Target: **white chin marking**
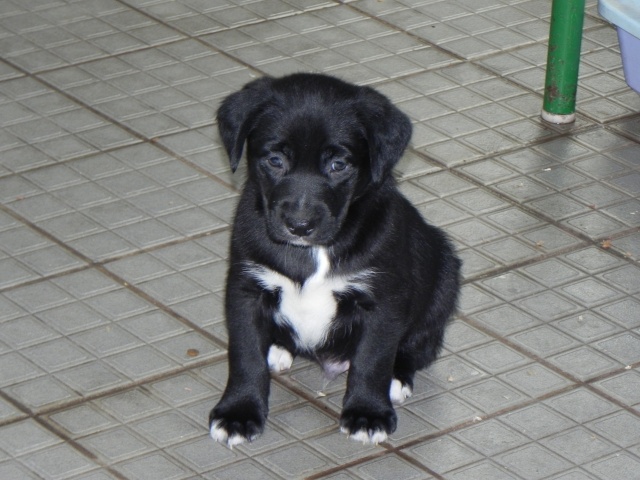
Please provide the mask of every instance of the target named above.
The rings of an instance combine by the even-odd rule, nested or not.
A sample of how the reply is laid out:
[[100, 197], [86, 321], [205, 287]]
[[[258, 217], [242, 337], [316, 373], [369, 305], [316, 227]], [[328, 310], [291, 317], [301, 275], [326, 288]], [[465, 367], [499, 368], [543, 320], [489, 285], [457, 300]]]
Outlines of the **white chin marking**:
[[233, 448], [233, 446], [239, 445], [246, 442], [246, 440], [243, 436], [235, 434], [229, 437], [228, 432], [223, 427], [219, 427], [219, 422], [215, 422], [211, 424], [210, 434], [211, 438], [217, 442], [225, 444], [230, 448]]
[[411, 388], [407, 385], [394, 378], [391, 383], [390, 390], [389, 394], [391, 402], [396, 405], [402, 405], [407, 398], [411, 397], [412, 393]]
[[275, 345], [271, 345], [268, 354], [267, 359], [268, 365], [271, 371], [275, 373], [280, 373], [288, 370], [291, 368], [293, 361], [293, 357], [289, 351], [279, 346]]
[[341, 428], [342, 433], [347, 434], [350, 439], [356, 441], [360, 442], [364, 444], [374, 444], [376, 445], [383, 442], [387, 440], [387, 433], [383, 431], [378, 430], [371, 432], [364, 430], [359, 430], [355, 432], [350, 433], [345, 428]]

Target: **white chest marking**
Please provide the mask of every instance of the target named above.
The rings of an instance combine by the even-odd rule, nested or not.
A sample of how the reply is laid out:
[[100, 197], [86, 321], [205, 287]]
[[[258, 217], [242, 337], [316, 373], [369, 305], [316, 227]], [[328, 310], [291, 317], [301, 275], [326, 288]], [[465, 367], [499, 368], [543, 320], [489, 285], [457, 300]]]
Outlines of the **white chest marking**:
[[314, 250], [316, 262], [316, 271], [301, 286], [287, 277], [260, 265], [252, 264], [248, 266], [248, 272], [256, 278], [262, 286], [270, 290], [280, 289], [280, 303], [279, 310], [274, 319], [277, 323], [290, 326], [295, 333], [297, 343], [300, 348], [311, 350], [321, 345], [326, 339], [337, 311], [337, 301], [334, 294], [351, 290], [368, 291], [366, 279], [372, 275], [370, 270], [347, 276], [335, 276], [330, 274], [330, 262], [326, 249], [317, 246]]

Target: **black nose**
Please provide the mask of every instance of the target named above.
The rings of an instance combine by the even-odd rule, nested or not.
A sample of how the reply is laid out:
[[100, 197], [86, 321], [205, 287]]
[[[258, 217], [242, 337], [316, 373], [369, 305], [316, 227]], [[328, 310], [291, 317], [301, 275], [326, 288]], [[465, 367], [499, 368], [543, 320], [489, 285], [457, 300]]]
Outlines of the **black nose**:
[[310, 235], [314, 231], [315, 227], [315, 223], [309, 220], [292, 220], [286, 220], [285, 223], [286, 227], [290, 233], [299, 237], [306, 237]]

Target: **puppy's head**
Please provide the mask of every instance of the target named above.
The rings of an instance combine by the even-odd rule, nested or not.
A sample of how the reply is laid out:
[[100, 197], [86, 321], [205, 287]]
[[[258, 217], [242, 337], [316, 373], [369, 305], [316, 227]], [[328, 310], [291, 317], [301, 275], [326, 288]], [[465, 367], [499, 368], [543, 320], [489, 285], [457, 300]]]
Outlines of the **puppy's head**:
[[227, 97], [218, 111], [218, 128], [233, 171], [238, 167], [246, 142], [250, 182], [254, 182], [260, 193], [268, 231], [272, 240], [299, 245], [330, 245], [340, 230], [352, 203], [386, 182], [406, 147], [411, 135], [411, 123], [407, 117], [389, 102], [387, 98], [370, 88], [356, 86], [328, 76], [311, 74], [297, 74], [278, 79], [264, 78], [249, 83], [241, 90]]

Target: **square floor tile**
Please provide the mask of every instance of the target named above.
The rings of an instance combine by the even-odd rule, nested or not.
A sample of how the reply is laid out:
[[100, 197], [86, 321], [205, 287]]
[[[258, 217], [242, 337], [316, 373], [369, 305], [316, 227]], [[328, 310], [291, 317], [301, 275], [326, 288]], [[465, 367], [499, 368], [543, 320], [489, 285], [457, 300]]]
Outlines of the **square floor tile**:
[[515, 430], [495, 420], [488, 420], [477, 425], [466, 428], [456, 433], [455, 436], [472, 447], [479, 452], [489, 457], [505, 451], [525, 444], [530, 441], [527, 437], [519, 433]]
[[497, 460], [500, 464], [524, 478], [536, 479], [540, 479], [570, 468], [573, 464], [558, 456], [558, 455], [536, 444], [531, 444], [508, 453], [498, 456]]
[[480, 454], [457, 440], [451, 439], [439, 439], [426, 442], [423, 444], [410, 449], [412, 457], [416, 458], [431, 469], [441, 474], [479, 460], [481, 458]]

